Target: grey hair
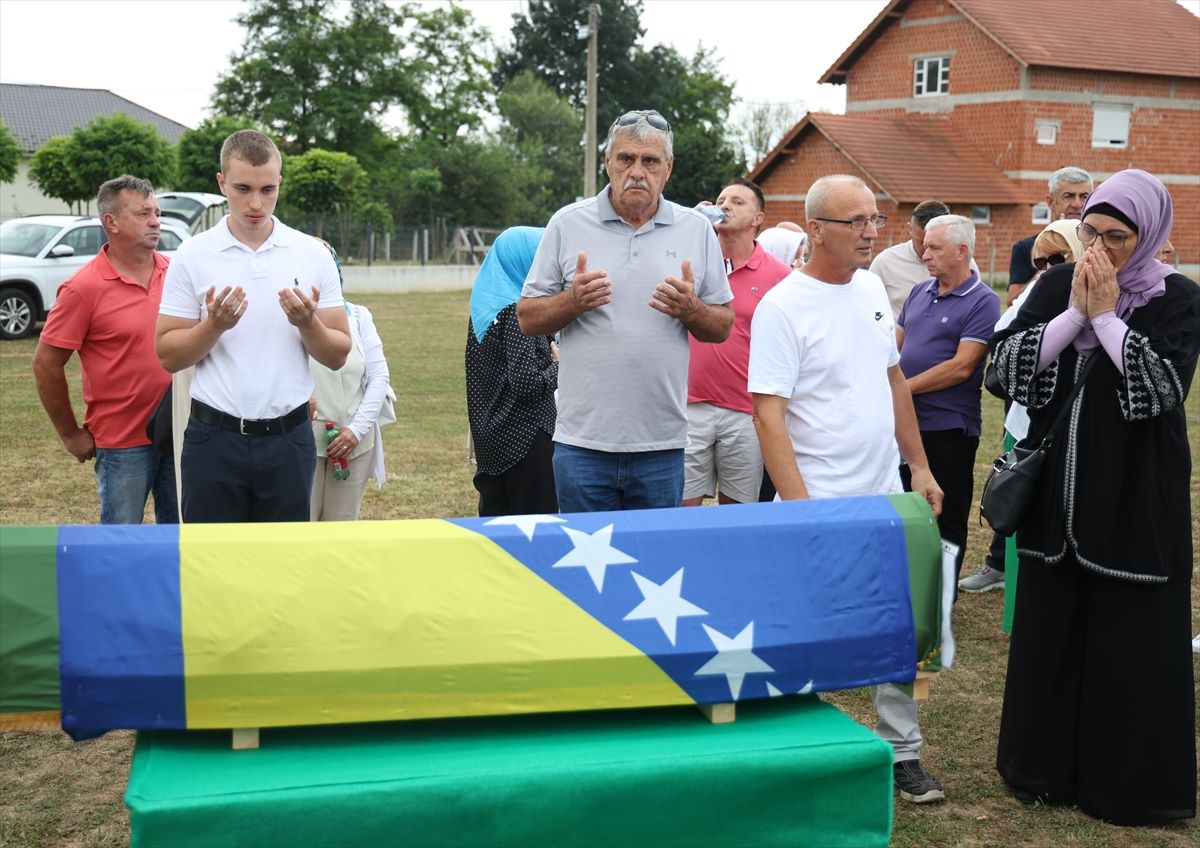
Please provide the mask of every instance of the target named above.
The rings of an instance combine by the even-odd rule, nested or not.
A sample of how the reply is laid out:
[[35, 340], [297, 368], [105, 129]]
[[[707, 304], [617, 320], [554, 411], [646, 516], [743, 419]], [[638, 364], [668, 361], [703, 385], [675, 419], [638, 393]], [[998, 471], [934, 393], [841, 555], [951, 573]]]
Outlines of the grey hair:
[[846, 182], [858, 187], [870, 190], [864, 181], [855, 176], [843, 174], [835, 174], [822, 177], [815, 181], [806, 193], [805, 202], [805, 214], [806, 220], [825, 216], [827, 212], [828, 200], [828, 193], [831, 186], [839, 183]]
[[964, 244], [968, 247], [968, 256], [973, 256], [975, 247], [975, 225], [971, 220], [963, 216], [954, 214], [948, 214], [935, 217], [925, 225], [926, 241], [928, 241], [928, 234], [935, 229], [944, 227], [948, 237], [953, 245]]
[[1087, 183], [1090, 189], [1093, 184], [1092, 178], [1087, 171], [1075, 166], [1068, 166], [1055, 171], [1048, 180], [1048, 193], [1052, 196], [1056, 195], [1060, 186], [1064, 184], [1072, 184]]
[[611, 153], [613, 144], [618, 135], [630, 135], [638, 141], [649, 141], [656, 140], [662, 143], [665, 159], [669, 161], [673, 160], [673, 133], [669, 130], [660, 130], [652, 126], [646, 120], [640, 120], [632, 124], [620, 126], [614, 121], [604, 143], [605, 158], [608, 159]]
[[119, 196], [121, 191], [132, 191], [147, 199], [154, 194], [154, 187], [149, 181], [130, 175], [125, 174], [102, 183], [97, 196], [97, 203], [98, 213], [101, 219], [107, 214], [118, 214], [121, 210], [123, 205], [120, 201]]

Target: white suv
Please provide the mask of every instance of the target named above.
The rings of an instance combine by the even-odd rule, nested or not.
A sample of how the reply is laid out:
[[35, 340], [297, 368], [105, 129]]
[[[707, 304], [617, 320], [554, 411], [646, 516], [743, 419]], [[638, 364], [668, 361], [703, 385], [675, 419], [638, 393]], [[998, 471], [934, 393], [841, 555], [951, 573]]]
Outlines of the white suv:
[[[45, 319], [61, 285], [96, 255], [106, 240], [99, 218], [64, 215], [35, 215], [7, 220], [0, 227], [0, 340], [20, 339], [31, 334], [37, 321]], [[190, 235], [185, 228], [163, 220], [160, 226], [159, 252], [171, 253]]]

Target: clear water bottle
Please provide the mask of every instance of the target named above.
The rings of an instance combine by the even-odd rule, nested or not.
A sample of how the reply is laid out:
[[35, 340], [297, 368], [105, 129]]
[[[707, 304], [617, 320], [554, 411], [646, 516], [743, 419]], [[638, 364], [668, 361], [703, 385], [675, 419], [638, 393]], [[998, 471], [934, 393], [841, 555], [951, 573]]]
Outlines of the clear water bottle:
[[714, 204], [704, 204], [694, 207], [714, 225], [722, 223], [726, 217], [725, 210], [721, 207]]
[[[350, 475], [348, 460], [344, 458], [327, 457], [328, 464], [332, 470], [335, 481], [344, 481], [348, 479]], [[325, 442], [327, 447], [339, 435], [340, 431], [333, 422], [326, 422]]]

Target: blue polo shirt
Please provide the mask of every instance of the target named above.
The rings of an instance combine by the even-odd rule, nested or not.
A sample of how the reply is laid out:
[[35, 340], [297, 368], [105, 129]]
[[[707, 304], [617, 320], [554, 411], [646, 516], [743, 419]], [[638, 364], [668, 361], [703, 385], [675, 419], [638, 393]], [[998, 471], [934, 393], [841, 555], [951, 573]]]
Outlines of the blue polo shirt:
[[[1000, 316], [999, 297], [972, 272], [969, 278], [950, 292], [940, 295], [937, 279], [931, 279], [916, 285], [907, 297], [896, 324], [905, 331], [899, 366], [906, 377], [910, 378], [952, 358], [963, 339], [986, 345]], [[919, 426], [921, 431], [963, 429], [971, 436], [979, 436], [981, 428], [981, 390], [985, 359], [981, 359], [971, 376], [961, 383], [938, 391], [915, 395], [913, 399]]]

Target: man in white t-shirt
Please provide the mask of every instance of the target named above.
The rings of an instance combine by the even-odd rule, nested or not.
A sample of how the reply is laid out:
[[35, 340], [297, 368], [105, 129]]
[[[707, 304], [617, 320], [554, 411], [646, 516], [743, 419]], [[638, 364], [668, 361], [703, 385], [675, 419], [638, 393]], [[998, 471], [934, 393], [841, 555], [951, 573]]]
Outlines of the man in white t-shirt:
[[262, 133], [246, 130], [234, 133], [223, 142], [218, 183], [231, 212], [214, 227], [184, 242], [167, 272], [156, 331], [158, 358], [170, 373], [197, 365], [191, 388], [191, 413], [182, 448], [182, 514], [184, 522], [307, 521], [315, 462], [315, 445], [307, 407], [314, 388], [307, 356], [334, 370], [344, 365], [351, 343], [335, 265], [327, 249], [311, 238], [288, 227], [273, 216], [281, 180], [281, 157], [273, 142]]
[[[760, 303], [752, 322], [748, 386], [754, 401], [756, 427], [766, 468], [783, 500], [889, 494], [903, 491], [898, 470], [902, 454], [912, 471], [912, 490], [921, 493], [938, 514], [943, 494], [928, 468], [907, 383], [900, 369], [891, 309], [880, 279], [868, 271], [873, 241], [886, 223], [869, 188], [856, 176], [834, 175], [817, 180], [806, 195], [805, 209], [812, 253], [809, 263], [774, 287]], [[894, 746], [894, 781], [903, 799], [920, 803], [944, 800], [943, 788], [920, 764], [921, 737], [915, 701], [900, 688], [887, 684], [871, 688], [878, 717], [877, 733]]]

